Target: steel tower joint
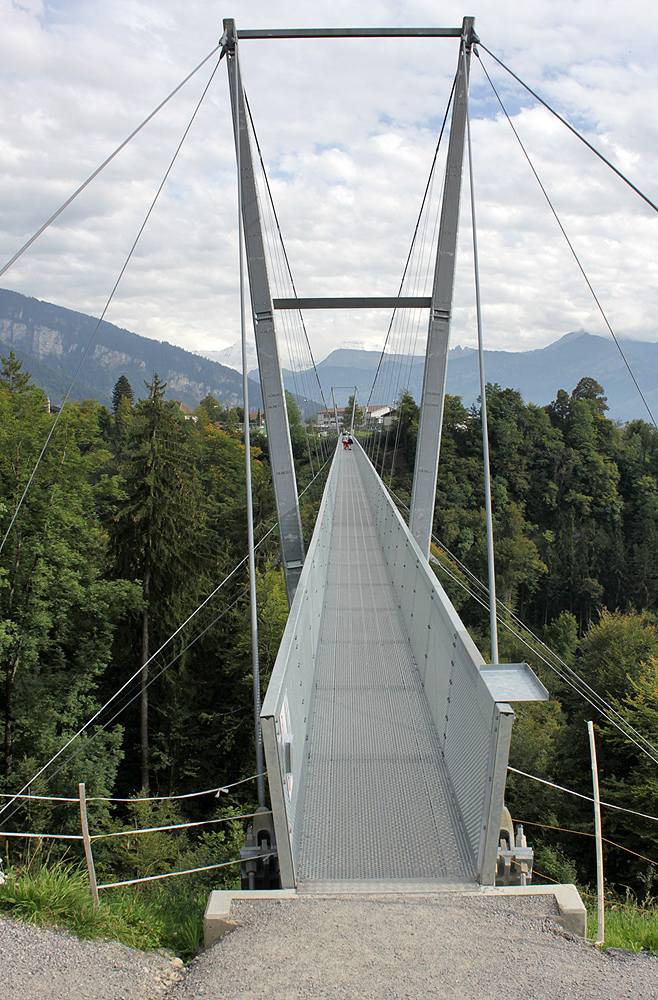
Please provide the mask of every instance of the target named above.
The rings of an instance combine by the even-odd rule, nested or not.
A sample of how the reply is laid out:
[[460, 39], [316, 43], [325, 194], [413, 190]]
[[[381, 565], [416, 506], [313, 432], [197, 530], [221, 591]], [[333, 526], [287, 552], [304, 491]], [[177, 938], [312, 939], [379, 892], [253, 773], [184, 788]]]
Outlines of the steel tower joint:
[[476, 38], [473, 29], [474, 17], [464, 18], [448, 151], [432, 296], [422, 393], [410, 517], [410, 530], [425, 557], [429, 557], [434, 509], [445, 392], [457, 245], [457, 240], [470, 68], [471, 47]]
[[223, 25], [224, 31], [219, 43], [225, 51], [233, 53], [234, 52], [237, 39], [237, 33], [234, 19], [230, 18], [225, 18], [223, 21]]
[[463, 18], [462, 29], [462, 40], [467, 48], [471, 48], [475, 44], [479, 43], [479, 38], [475, 32], [474, 28], [475, 18], [474, 16], [466, 16]]
[[[288, 419], [286, 399], [281, 372], [260, 211], [238, 54], [235, 43], [237, 35], [233, 21], [225, 21], [229, 86], [233, 116], [236, 150], [239, 154], [242, 195], [241, 213], [243, 226], [252, 312], [271, 467], [280, 537], [281, 550], [288, 600], [292, 603], [305, 555], [296, 479]], [[245, 433], [248, 433], [248, 413], [245, 413]], [[236, 131], [236, 118], [239, 124]]]

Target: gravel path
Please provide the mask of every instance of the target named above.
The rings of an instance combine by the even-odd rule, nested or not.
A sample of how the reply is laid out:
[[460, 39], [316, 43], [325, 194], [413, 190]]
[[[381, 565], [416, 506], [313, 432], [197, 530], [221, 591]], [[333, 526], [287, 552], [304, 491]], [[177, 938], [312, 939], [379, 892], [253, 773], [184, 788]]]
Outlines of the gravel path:
[[169, 953], [143, 953], [113, 942], [82, 941], [66, 933], [37, 927], [0, 917], [0, 1000], [154, 1000], [164, 995], [168, 987], [181, 976], [182, 962]]
[[486, 998], [525, 1000], [625, 1000], [656, 1000], [658, 996], [658, 958], [648, 955], [598, 953], [593, 947], [562, 932], [547, 916], [553, 898], [391, 897], [305, 898], [277, 901], [233, 902], [231, 912], [241, 926], [193, 962], [183, 979], [167, 993], [167, 1000], [257, 1000], [349, 1000], [417, 1000], [480, 1000]]
[[407, 1000], [480, 1000], [485, 997], [500, 1000], [625, 1000], [658, 1000], [658, 958], [646, 954], [602, 953], [561, 931], [547, 917], [553, 897], [445, 897], [406, 896], [331, 898], [307, 897], [276, 901], [233, 902], [232, 915], [241, 925], [183, 972], [180, 961], [165, 953], [141, 953], [117, 944], [81, 941], [70, 935], [0, 918], [0, 1000], [237, 1000]]

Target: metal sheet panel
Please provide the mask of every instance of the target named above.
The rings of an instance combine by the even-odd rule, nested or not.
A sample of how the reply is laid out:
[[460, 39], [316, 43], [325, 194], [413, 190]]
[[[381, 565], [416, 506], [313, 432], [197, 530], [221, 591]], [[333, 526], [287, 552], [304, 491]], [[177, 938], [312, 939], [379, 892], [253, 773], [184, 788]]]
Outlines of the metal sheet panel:
[[[499, 742], [493, 719], [500, 711], [481, 673], [487, 666], [399, 513], [389, 499], [384, 486], [362, 449], [358, 449], [357, 455], [371, 506], [378, 509], [384, 495], [389, 509], [379, 518], [387, 523], [383, 543], [389, 567], [393, 566], [393, 580], [403, 619], [408, 623], [409, 639], [416, 663], [424, 662], [422, 683], [428, 706], [441, 742], [444, 759], [456, 805], [470, 849], [481, 862], [491, 854], [489, 839], [485, 850], [482, 843], [482, 832], [485, 827], [490, 831], [501, 818], [491, 820], [498, 808], [502, 814], [502, 798], [488, 799], [492, 778], [492, 745], [499, 747], [495, 763], [497, 788], [500, 782], [504, 744]], [[418, 595], [423, 592], [429, 596], [429, 609], [424, 603], [422, 614], [410, 616], [418, 603]], [[403, 561], [399, 556], [402, 551], [407, 552], [404, 571], [400, 568]], [[510, 714], [509, 727], [514, 716], [508, 705], [504, 705]]]
[[327, 482], [312, 539], [261, 711], [261, 720], [277, 844], [284, 857], [291, 858], [281, 876], [292, 880], [283, 887], [294, 887], [296, 880], [295, 870], [296, 848], [299, 838], [299, 811], [306, 780], [307, 735], [313, 692], [324, 590], [331, 549], [331, 531], [337, 484], [337, 451]]

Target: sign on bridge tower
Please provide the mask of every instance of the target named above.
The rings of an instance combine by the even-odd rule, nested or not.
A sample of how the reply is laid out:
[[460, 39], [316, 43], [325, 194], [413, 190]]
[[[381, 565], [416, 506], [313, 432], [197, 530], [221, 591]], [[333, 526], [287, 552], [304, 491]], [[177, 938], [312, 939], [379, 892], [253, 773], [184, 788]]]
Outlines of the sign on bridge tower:
[[[280, 537], [281, 552], [289, 604], [293, 600], [305, 556], [296, 480], [285, 396], [276, 337], [272, 299], [265, 255], [262, 226], [236, 41], [235, 21], [225, 18], [224, 23], [229, 84], [236, 145], [241, 167], [242, 202], [241, 206], [255, 337]], [[245, 414], [245, 433], [248, 433], [248, 414]]]
[[423, 383], [411, 505], [410, 529], [425, 558], [429, 557], [435, 501], [446, 380], [455, 268], [467, 105], [467, 90], [469, 85], [471, 50], [477, 38], [474, 32], [474, 17], [464, 17], [462, 36], [450, 134], [438, 244], [431, 301], [431, 308]]

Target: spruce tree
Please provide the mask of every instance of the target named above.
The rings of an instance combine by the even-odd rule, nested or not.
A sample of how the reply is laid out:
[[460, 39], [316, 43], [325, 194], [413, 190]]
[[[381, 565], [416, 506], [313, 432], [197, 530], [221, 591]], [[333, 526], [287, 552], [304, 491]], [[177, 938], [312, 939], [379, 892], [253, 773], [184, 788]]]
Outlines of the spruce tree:
[[112, 397], [112, 408], [115, 415], [119, 408], [121, 402], [125, 399], [129, 401], [131, 407], [134, 402], [134, 392], [128, 378], [122, 374], [115, 384]]
[[2, 370], [0, 374], [0, 383], [4, 384], [11, 394], [24, 392], [29, 386], [31, 376], [29, 372], [22, 372], [22, 362], [17, 359], [12, 349], [8, 358], [4, 357], [0, 357], [0, 361], [2, 364]]
[[148, 792], [150, 783], [149, 738], [149, 658], [152, 648], [153, 617], [157, 622], [156, 635], [160, 643], [181, 607], [181, 594], [194, 592], [194, 549], [201, 506], [195, 473], [186, 444], [186, 430], [174, 404], [164, 401], [166, 386], [155, 373], [152, 383], [145, 383], [150, 396], [137, 404], [130, 437], [124, 455], [125, 497], [116, 515], [111, 533], [111, 544], [114, 556], [114, 576], [140, 579], [142, 587], [143, 607], [141, 619], [140, 660], [142, 667], [140, 691], [140, 759], [141, 787]]

